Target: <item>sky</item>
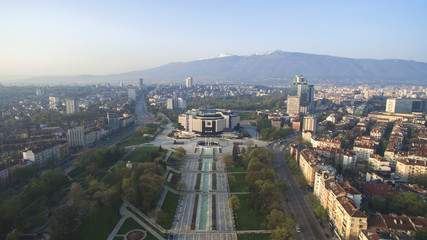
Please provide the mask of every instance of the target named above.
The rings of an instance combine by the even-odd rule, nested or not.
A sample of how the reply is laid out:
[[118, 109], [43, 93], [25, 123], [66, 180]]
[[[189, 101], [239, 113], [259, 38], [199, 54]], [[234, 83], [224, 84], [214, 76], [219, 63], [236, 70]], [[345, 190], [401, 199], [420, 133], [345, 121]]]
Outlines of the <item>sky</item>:
[[284, 1], [224, 1], [220, 0], [212, 1], [165, 1], [124, 1], [81, 1], [77, 0], [69, 1], [12, 1], [0, 0], [0, 75], [5, 76], [102, 74], [112, 74], [147, 69], [173, 62], [185, 62], [214, 57], [222, 53], [244, 55], [277, 50], [328, 55], [351, 58], [402, 59], [427, 62], [427, 1], [423, 0], [400, 1], [395, 0], [361, 1]]

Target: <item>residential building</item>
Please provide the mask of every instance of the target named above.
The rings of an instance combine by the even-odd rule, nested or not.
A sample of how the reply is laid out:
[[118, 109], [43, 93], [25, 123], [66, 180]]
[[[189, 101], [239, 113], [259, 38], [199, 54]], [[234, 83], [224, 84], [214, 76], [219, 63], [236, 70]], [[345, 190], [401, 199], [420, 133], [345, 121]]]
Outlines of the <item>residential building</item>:
[[300, 152], [300, 158], [299, 165], [302, 173], [306, 180], [308, 185], [311, 187], [315, 186], [314, 185], [315, 175], [315, 168], [319, 163], [320, 165], [320, 159], [318, 159], [313, 150], [309, 149], [305, 149]]
[[107, 115], [107, 119], [109, 127], [112, 132], [116, 132], [118, 131], [120, 127], [120, 123], [118, 113], [108, 112]]
[[67, 99], [66, 102], [66, 114], [72, 114], [80, 111], [79, 108], [78, 100], [74, 99]]
[[355, 143], [353, 147], [353, 149], [356, 153], [358, 161], [359, 160], [369, 160], [370, 155], [376, 153], [376, 148], [374, 144], [362, 143], [357, 144]]
[[412, 180], [414, 176], [422, 175], [427, 173], [427, 162], [425, 161], [413, 159], [402, 159], [397, 161], [396, 168], [396, 174], [402, 179], [408, 181], [408, 180]]
[[70, 128], [68, 131], [68, 139], [70, 147], [74, 147], [85, 146], [85, 130], [83, 126], [79, 126], [79, 127]]
[[57, 109], [60, 105], [60, 99], [57, 97], [49, 97], [49, 109]]
[[368, 226], [367, 219], [368, 221], [368, 216], [357, 208], [353, 200], [343, 197], [338, 200], [337, 208], [333, 209], [335, 217], [333, 219], [333, 224], [335, 227], [335, 234], [339, 235], [342, 238], [348, 240], [355, 240], [359, 238], [359, 232], [362, 230], [366, 230]]
[[316, 138], [312, 138], [311, 141], [313, 148], [322, 147], [339, 148], [341, 148], [341, 141], [336, 139], [317, 138]]
[[307, 115], [309, 116], [304, 116], [303, 121], [303, 131], [311, 131], [315, 133], [317, 130], [317, 119], [315, 115]]
[[374, 169], [373, 170], [390, 172], [391, 171], [390, 162], [383, 157], [377, 154], [371, 154], [368, 161], [370, 168]]

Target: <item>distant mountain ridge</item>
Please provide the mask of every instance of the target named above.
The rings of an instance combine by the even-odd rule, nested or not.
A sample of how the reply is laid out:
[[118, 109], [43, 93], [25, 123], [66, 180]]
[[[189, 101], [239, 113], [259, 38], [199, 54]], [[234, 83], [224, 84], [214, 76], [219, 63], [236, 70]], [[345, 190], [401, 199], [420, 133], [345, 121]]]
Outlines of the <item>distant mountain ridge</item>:
[[144, 83], [168, 83], [172, 82], [184, 84], [187, 77], [192, 76], [194, 83], [234, 83], [288, 86], [295, 75], [302, 74], [313, 84], [326, 83], [341, 85], [357, 85], [361, 84], [390, 85], [427, 85], [427, 63], [408, 60], [388, 59], [384, 60], [364, 59], [358, 59], [292, 52], [275, 51], [244, 56], [240, 56], [228, 54], [222, 54], [215, 58], [205, 59], [188, 62], [176, 62], [145, 70], [110, 75], [98, 76], [89, 75], [70, 77], [60, 77], [54, 81], [68, 80], [66, 82], [77, 81], [81, 83], [135, 81], [140, 78], [144, 78]]

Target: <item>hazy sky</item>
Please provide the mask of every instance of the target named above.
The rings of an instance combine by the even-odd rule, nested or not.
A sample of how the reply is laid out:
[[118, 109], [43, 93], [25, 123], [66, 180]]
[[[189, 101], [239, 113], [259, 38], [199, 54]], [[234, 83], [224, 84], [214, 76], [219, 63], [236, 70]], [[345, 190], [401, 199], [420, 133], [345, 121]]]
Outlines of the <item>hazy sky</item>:
[[221, 53], [244, 55], [275, 50], [321, 54], [354, 58], [395, 59], [406, 59], [427, 62], [427, 1], [393, 1], [389, 0], [377, 1], [246, 1], [171, 1], [75, 1], [11, 1], [1, 0], [0, 5], [0, 75], [81, 74], [106, 74], [145, 69], [177, 61], [189, 61], [217, 56]]

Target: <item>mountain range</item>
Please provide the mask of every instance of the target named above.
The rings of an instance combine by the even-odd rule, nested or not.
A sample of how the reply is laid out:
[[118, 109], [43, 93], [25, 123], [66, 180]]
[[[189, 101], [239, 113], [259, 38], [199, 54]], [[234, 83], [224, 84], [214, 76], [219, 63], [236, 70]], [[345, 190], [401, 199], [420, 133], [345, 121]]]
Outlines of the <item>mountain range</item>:
[[128, 82], [133, 82], [142, 77], [147, 84], [158, 83], [180, 83], [185, 84], [185, 79], [189, 76], [193, 77], [193, 83], [197, 84], [212, 83], [230, 84], [235, 83], [280, 86], [288, 86], [295, 75], [304, 75], [310, 84], [358, 85], [362, 84], [389, 85], [427, 85], [427, 63], [408, 60], [388, 59], [384, 60], [364, 59], [358, 59], [292, 52], [278, 51], [261, 53], [245, 56], [222, 54], [218, 57], [188, 62], [176, 62], [145, 70], [108, 75], [55, 76], [24, 79], [20, 82], [47, 83], [59, 82], [63, 84], [74, 82], [82, 84], [104, 83], [109, 82], [116, 85], [119, 81]]

